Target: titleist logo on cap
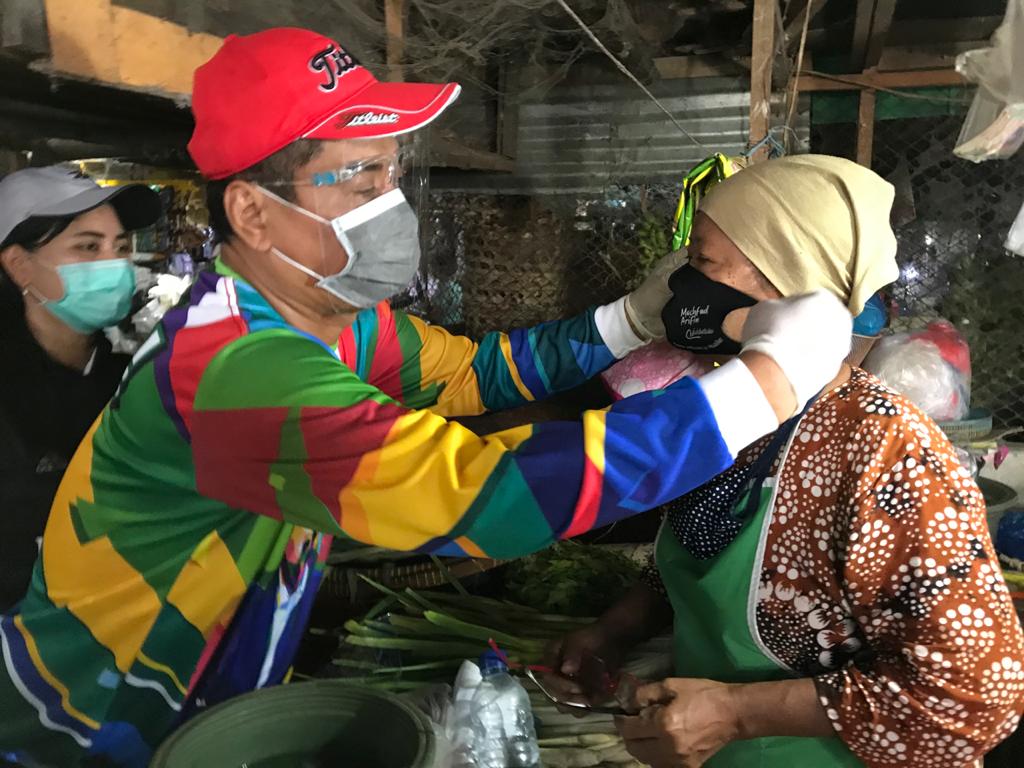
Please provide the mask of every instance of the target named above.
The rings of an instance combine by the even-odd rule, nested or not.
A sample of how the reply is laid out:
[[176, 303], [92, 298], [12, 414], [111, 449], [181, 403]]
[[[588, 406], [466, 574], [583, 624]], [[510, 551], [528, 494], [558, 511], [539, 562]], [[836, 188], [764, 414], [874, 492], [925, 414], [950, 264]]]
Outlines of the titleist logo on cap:
[[339, 78], [359, 66], [355, 59], [341, 47], [332, 44], [318, 52], [310, 59], [308, 66], [311, 72], [324, 74], [326, 80], [318, 85], [319, 89], [325, 92], [331, 92], [337, 87]]
[[349, 120], [346, 125], [349, 127], [367, 125], [390, 124], [399, 122], [399, 116], [394, 113], [387, 113], [367, 112], [356, 115]]

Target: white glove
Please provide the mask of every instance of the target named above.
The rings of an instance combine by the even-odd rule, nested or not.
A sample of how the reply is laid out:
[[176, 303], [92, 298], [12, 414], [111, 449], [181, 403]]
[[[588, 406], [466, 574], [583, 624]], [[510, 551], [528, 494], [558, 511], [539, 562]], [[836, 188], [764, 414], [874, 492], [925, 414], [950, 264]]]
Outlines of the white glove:
[[825, 291], [818, 291], [810, 294], [785, 299], [761, 302], [751, 308], [743, 329], [742, 350], [763, 353], [776, 362], [788, 380], [795, 394], [799, 411], [814, 396], [835, 378], [850, 351], [852, 328], [852, 318], [848, 309], [833, 295]]
[[668, 278], [687, 261], [688, 256], [685, 248], [666, 255], [659, 260], [638, 288], [626, 296], [625, 303], [626, 315], [634, 331], [646, 342], [666, 337], [666, 331], [661, 317], [663, 309], [672, 295], [668, 285]]

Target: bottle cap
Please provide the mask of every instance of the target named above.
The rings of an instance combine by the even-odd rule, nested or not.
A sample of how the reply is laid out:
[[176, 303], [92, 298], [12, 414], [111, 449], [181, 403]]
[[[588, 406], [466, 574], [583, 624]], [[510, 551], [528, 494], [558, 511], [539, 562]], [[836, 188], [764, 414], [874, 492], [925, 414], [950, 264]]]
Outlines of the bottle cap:
[[480, 656], [479, 664], [482, 674], [486, 676], [493, 674], [508, 672], [508, 666], [498, 653], [492, 650], [489, 650]]

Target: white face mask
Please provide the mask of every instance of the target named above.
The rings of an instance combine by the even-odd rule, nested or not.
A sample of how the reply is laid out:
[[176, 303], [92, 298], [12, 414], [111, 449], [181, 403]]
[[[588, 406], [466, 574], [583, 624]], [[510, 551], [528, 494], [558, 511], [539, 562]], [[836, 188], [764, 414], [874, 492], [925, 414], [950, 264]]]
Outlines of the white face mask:
[[330, 227], [349, 257], [344, 268], [336, 274], [323, 276], [287, 256], [275, 247], [273, 251], [280, 259], [317, 280], [317, 286], [358, 309], [370, 308], [404, 290], [415, 277], [420, 262], [420, 250], [417, 217], [400, 189], [396, 188], [330, 221], [261, 187], [263, 193], [289, 208]]

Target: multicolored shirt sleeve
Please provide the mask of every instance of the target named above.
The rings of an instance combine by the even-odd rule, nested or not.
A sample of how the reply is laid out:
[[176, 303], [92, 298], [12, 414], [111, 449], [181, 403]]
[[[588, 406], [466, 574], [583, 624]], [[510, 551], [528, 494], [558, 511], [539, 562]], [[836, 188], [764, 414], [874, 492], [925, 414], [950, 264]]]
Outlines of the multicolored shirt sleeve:
[[628, 327], [621, 300], [568, 319], [504, 333], [490, 332], [478, 343], [393, 309], [386, 303], [359, 315], [355, 324], [340, 337], [339, 358], [360, 377], [408, 408], [429, 408], [443, 417], [473, 416], [489, 411], [513, 408], [580, 385], [641, 344]]
[[696, 486], [728, 465], [738, 440], [724, 413], [752, 397], [689, 381], [619, 402], [608, 411], [588, 412], [580, 422], [542, 424], [481, 438], [441, 415], [512, 405], [578, 383], [631, 343], [612, 307], [527, 331], [491, 335], [476, 346], [381, 306], [361, 316], [335, 349], [289, 326], [253, 288], [229, 275], [204, 272], [134, 357], [123, 384], [76, 451], [56, 495], [29, 591], [11, 616], [0, 616], [0, 755], [15, 751], [17, 763], [65, 766], [91, 756], [99, 764], [141, 768], [170, 731], [198, 710], [250, 690], [282, 682], [299, 646], [334, 535], [401, 550], [513, 557], [639, 512]]
[[[362, 378], [317, 343], [282, 328], [251, 333], [227, 346], [211, 360], [198, 383], [189, 422], [198, 493], [224, 504], [381, 547], [456, 555], [515, 557], [650, 508], [684, 492], [729, 465], [730, 457], [701, 388], [691, 381], [622, 401], [603, 412], [586, 412], [580, 422], [534, 424], [484, 438], [427, 410], [410, 410]], [[448, 404], [468, 402], [481, 387], [470, 381], [456, 388]]]

